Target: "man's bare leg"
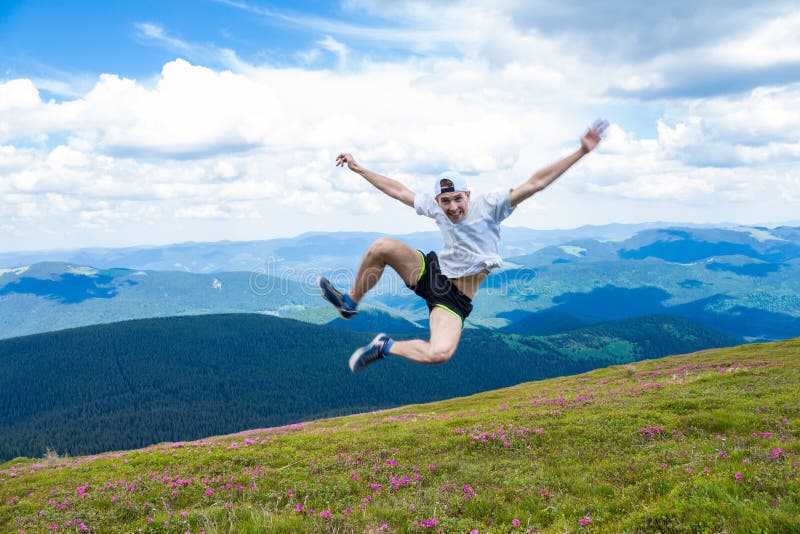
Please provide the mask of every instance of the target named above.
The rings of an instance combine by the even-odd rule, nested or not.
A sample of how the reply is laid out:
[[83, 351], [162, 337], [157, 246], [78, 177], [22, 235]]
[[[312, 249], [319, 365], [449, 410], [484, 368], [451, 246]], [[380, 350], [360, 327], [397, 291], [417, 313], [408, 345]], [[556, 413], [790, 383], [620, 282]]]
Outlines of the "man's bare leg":
[[423, 267], [423, 261], [420, 253], [402, 242], [388, 238], [379, 238], [370, 245], [363, 258], [352, 287], [348, 294], [335, 288], [331, 282], [324, 277], [317, 279], [324, 298], [333, 304], [343, 317], [347, 319], [357, 314], [357, 305], [363, 297], [378, 281], [382, 275], [386, 266], [391, 266], [408, 286], [414, 286]]
[[462, 324], [460, 318], [440, 307], [434, 307], [430, 314], [430, 340], [426, 341], [418, 339], [406, 341], [395, 341], [391, 347], [390, 354], [400, 356], [419, 363], [430, 364], [440, 364], [448, 361], [457, 348], [462, 332]]
[[356, 350], [349, 359], [349, 366], [352, 372], [357, 372], [378, 360], [384, 359], [387, 354], [397, 355], [418, 363], [431, 364], [438, 364], [448, 361], [457, 348], [461, 333], [462, 327], [460, 318], [440, 307], [435, 307], [430, 314], [431, 335], [429, 342], [418, 339], [407, 341], [395, 341], [385, 334], [379, 334], [368, 344]]
[[382, 275], [386, 266], [391, 266], [408, 286], [415, 286], [422, 266], [422, 259], [418, 251], [399, 241], [389, 238], [382, 237], [373, 242], [366, 252], [361, 262], [352, 287], [349, 293], [350, 298], [357, 304], [363, 297], [378, 281]]
[[[461, 336], [462, 324], [460, 317], [441, 307], [434, 307], [430, 314], [430, 340], [426, 341], [419, 339], [407, 341], [395, 341], [385, 334], [380, 334], [369, 344], [357, 350], [350, 358], [349, 365], [353, 372], [357, 372], [378, 359], [382, 359], [387, 353], [425, 364], [438, 364], [448, 361], [457, 348]], [[363, 297], [380, 279], [387, 265], [391, 266], [408, 286], [414, 287], [423, 268], [423, 261], [420, 253], [402, 242], [389, 238], [378, 238], [369, 248], [363, 258], [350, 291], [346, 296], [352, 303], [351, 313], [355, 313], [355, 306]]]

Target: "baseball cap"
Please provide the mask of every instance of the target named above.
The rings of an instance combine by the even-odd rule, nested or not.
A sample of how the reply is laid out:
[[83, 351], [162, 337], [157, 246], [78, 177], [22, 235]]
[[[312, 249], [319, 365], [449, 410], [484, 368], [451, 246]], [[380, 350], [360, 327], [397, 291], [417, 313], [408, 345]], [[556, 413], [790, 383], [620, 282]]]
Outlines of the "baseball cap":
[[435, 183], [435, 196], [438, 196], [443, 193], [458, 191], [469, 191], [469, 188], [463, 176], [456, 172], [445, 172], [438, 176]]

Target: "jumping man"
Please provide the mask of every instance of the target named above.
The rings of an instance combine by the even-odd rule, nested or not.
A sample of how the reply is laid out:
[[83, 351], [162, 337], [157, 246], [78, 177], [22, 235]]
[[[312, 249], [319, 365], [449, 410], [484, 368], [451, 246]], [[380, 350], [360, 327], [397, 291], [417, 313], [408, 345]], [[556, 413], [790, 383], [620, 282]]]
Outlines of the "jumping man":
[[394, 239], [383, 237], [372, 243], [364, 255], [353, 284], [348, 292], [340, 292], [324, 277], [318, 280], [323, 297], [334, 305], [343, 318], [347, 319], [358, 313], [357, 305], [366, 293], [377, 283], [387, 265], [393, 268], [408, 287], [425, 300], [430, 312], [430, 340], [395, 341], [386, 334], [380, 333], [367, 345], [355, 351], [348, 362], [351, 371], [356, 372], [387, 355], [400, 356], [419, 363], [438, 364], [448, 361], [458, 346], [464, 321], [472, 310], [472, 301], [480, 286], [491, 270], [503, 266], [499, 253], [500, 222], [509, 216], [520, 203], [548, 186], [579, 160], [597, 146], [608, 123], [597, 120], [580, 139], [580, 147], [568, 156], [535, 173], [519, 187], [472, 198], [469, 188], [462, 177], [456, 173], [445, 173], [435, 180], [434, 195], [413, 192], [398, 181], [365, 169], [348, 153], [339, 154], [335, 164], [358, 173], [382, 192], [416, 210], [417, 214], [433, 218], [441, 231], [444, 244], [440, 252], [424, 253]]

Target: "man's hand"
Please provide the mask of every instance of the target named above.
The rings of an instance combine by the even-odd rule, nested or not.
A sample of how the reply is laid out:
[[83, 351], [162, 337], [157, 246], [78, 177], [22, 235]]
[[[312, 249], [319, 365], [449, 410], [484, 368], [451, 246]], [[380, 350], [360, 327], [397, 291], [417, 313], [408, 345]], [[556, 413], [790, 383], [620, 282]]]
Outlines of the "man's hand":
[[606, 120], [597, 119], [582, 137], [580, 141], [581, 145], [576, 151], [560, 160], [536, 172], [525, 182], [520, 186], [511, 190], [509, 200], [511, 207], [515, 207], [537, 192], [547, 187], [584, 156], [595, 148], [599, 143], [603, 133], [609, 124]]
[[343, 167], [347, 165], [350, 170], [357, 172], [361, 168], [350, 153], [342, 153], [337, 156], [336, 161], [336, 166]]
[[357, 173], [382, 192], [410, 207], [414, 207], [414, 202], [415, 194], [398, 181], [373, 172], [361, 167], [350, 153], [340, 153], [336, 159], [336, 166], [341, 167], [347, 165], [349, 169]]
[[591, 152], [599, 143], [605, 130], [609, 124], [607, 121], [598, 119], [587, 131], [581, 138], [581, 150], [585, 153]]

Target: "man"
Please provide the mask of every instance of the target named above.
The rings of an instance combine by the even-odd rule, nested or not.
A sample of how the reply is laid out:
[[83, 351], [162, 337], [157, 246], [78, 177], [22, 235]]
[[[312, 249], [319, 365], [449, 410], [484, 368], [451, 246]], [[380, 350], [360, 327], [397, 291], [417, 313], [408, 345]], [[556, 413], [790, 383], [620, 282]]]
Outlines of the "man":
[[396, 240], [384, 237], [376, 240], [365, 253], [352, 286], [348, 293], [340, 292], [324, 277], [318, 280], [323, 297], [334, 305], [344, 318], [348, 319], [357, 313], [357, 305], [365, 294], [377, 283], [387, 265], [393, 268], [409, 288], [426, 300], [430, 313], [430, 340], [395, 341], [386, 334], [378, 334], [371, 343], [355, 351], [348, 362], [351, 371], [356, 372], [387, 355], [400, 356], [419, 363], [436, 364], [448, 361], [458, 346], [464, 321], [472, 310], [472, 301], [480, 286], [491, 270], [503, 266], [499, 252], [500, 222], [509, 216], [520, 203], [548, 186], [585, 155], [596, 147], [608, 122], [596, 121], [580, 139], [580, 148], [566, 157], [535, 173], [523, 184], [506, 192], [495, 192], [472, 200], [470, 190], [462, 177], [455, 173], [446, 173], [438, 178], [434, 187], [434, 195], [416, 194], [397, 181], [361, 167], [350, 153], [339, 154], [335, 164], [358, 173], [382, 192], [416, 210], [417, 214], [434, 218], [442, 233], [444, 245], [438, 256], [435, 252], [424, 253]]

